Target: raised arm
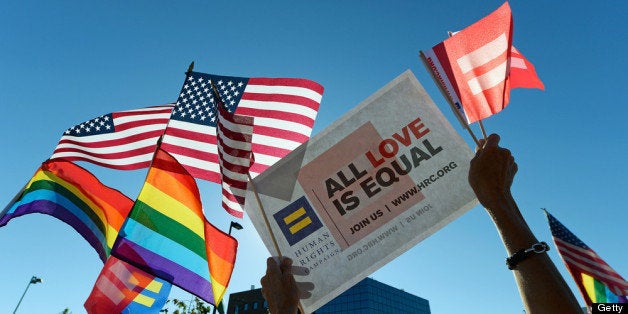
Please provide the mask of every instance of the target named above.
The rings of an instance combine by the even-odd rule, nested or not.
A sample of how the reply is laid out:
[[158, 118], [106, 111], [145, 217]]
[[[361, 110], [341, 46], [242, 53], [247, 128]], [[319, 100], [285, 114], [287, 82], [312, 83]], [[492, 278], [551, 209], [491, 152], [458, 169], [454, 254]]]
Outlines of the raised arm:
[[486, 209], [496, 226], [508, 254], [511, 258], [510, 264], [524, 305], [527, 313], [583, 313], [573, 294], [549, 257], [544, 251], [550, 247], [543, 243], [539, 243], [521, 214], [510, 190], [513, 180], [518, 168], [509, 150], [498, 146], [500, 137], [493, 133], [485, 141], [481, 141], [481, 147], [477, 151], [476, 155], [471, 161], [469, 173], [469, 182], [480, 202]]

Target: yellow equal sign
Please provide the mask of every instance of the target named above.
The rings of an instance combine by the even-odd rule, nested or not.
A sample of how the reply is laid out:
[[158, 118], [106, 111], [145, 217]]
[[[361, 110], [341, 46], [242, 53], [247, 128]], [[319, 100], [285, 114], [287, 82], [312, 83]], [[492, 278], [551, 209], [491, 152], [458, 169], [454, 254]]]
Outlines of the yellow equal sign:
[[[287, 216], [283, 219], [286, 225], [288, 225], [292, 223], [298, 219], [300, 220], [288, 229], [293, 235], [313, 222], [310, 217], [306, 216], [306, 210], [301, 206], [299, 209]], [[301, 217], [305, 216], [304, 218]]]
[[[155, 299], [149, 296], [144, 295], [140, 293], [140, 294], [137, 295], [133, 301], [134, 302], [141, 304], [147, 307], [152, 307], [155, 301]], [[155, 280], [154, 280], [144, 289], [151, 291], [155, 293], [159, 293], [163, 285], [162, 283]]]

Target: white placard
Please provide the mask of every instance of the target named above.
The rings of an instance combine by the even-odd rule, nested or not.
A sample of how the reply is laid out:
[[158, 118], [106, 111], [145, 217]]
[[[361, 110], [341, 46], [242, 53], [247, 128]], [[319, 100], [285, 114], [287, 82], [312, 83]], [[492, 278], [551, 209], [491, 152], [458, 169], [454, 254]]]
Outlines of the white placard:
[[[467, 181], [469, 162], [473, 155], [471, 150], [440, 112], [413, 74], [408, 70], [357, 106], [324, 130], [254, 179], [254, 184], [282, 254], [293, 259], [295, 265], [306, 267], [310, 270], [308, 276], [298, 276], [297, 281], [312, 281], [316, 286], [311, 298], [301, 300], [306, 313], [312, 312], [447, 224], [477, 204], [477, 200]], [[246, 205], [246, 211], [271, 254], [277, 255], [258, 203], [249, 183]]]

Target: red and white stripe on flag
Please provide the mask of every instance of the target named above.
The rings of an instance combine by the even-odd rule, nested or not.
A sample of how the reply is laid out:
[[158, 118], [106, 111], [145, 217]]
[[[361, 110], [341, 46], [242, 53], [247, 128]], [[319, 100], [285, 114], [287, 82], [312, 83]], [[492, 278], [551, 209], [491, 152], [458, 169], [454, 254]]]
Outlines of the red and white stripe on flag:
[[513, 45], [511, 48], [510, 67], [509, 78], [510, 88], [536, 88], [544, 90], [544, 85], [538, 76], [532, 63], [527, 60]]
[[[451, 89], [444, 88], [451, 97], [454, 93], [459, 99], [458, 107], [461, 103], [468, 124], [485, 118], [502, 110], [507, 104], [509, 99], [508, 64], [512, 42], [512, 15], [508, 3], [504, 3], [501, 7], [492, 13], [437, 45], [425, 53], [433, 72], [436, 62], [442, 73], [436, 73], [436, 77], [442, 82], [447, 79]], [[454, 102], [456, 104], [456, 97], [452, 97]]]
[[153, 281], [154, 277], [131, 265], [112, 256], [110, 256], [107, 260], [99, 276], [94, 285], [93, 290], [84, 304], [84, 306], [89, 314], [98, 314], [121, 313], [147, 285]]
[[586, 249], [562, 240], [559, 238], [555, 238], [555, 243], [562, 258], [574, 278], [578, 278], [580, 273], [586, 274], [602, 282], [615, 294], [619, 296], [623, 296], [628, 295], [628, 282], [612, 268], [590, 248]]
[[309, 139], [322, 97], [323, 88], [320, 84], [306, 79], [290, 78], [247, 78], [220, 76], [195, 72], [191, 72], [186, 79], [163, 139], [162, 148], [172, 154], [186, 169], [193, 177], [217, 183], [221, 183], [218, 156], [216, 128], [217, 116], [214, 98], [209, 88], [211, 82], [215, 84], [229, 111], [239, 115], [254, 117], [254, 126], [251, 144], [255, 159], [250, 168], [251, 177], [255, 177], [300, 145]]
[[250, 170], [252, 177], [257, 176], [310, 138], [313, 126], [318, 112], [324, 89], [321, 85], [308, 79], [292, 78], [250, 78], [235, 112], [239, 115], [255, 117], [255, 123], [252, 141], [252, 150], [254, 154], [254, 160]]
[[218, 141], [218, 148], [222, 186], [222, 205], [225, 210], [235, 217], [242, 218], [248, 181], [248, 174], [251, 163], [251, 143], [253, 131], [253, 117], [231, 114], [219, 104], [218, 113], [218, 123], [217, 127]]
[[172, 104], [110, 113], [81, 123], [66, 130], [61, 138], [50, 159], [60, 158], [71, 161], [84, 161], [105, 167], [122, 170], [133, 170], [148, 167], [152, 158], [158, 138], [164, 133], [174, 105]]

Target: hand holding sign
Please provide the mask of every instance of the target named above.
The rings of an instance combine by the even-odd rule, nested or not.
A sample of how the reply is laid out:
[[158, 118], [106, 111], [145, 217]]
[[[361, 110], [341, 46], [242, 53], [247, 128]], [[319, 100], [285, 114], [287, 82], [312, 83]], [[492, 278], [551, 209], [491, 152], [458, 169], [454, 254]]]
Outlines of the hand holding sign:
[[[473, 155], [472, 151], [449, 124], [411, 72], [407, 71], [371, 96], [309, 141], [303, 144], [251, 182], [246, 198], [246, 211], [271, 254], [290, 257], [296, 265], [307, 268], [309, 272], [305, 277], [316, 286], [309, 298], [301, 300], [305, 312], [312, 312], [465, 212], [477, 204], [477, 200], [467, 181], [469, 162]], [[279, 266], [268, 265], [275, 268], [264, 277], [266, 285], [274, 275], [281, 274]]]
[[267, 260], [267, 268], [266, 275], [260, 279], [262, 287], [262, 293], [267, 302], [270, 313], [284, 313], [288, 314], [297, 313], [299, 299], [308, 299], [311, 295], [310, 291], [315, 287], [312, 282], [297, 282], [293, 275], [304, 275], [308, 273], [307, 268], [292, 265], [292, 259], [284, 257], [269, 257]]

